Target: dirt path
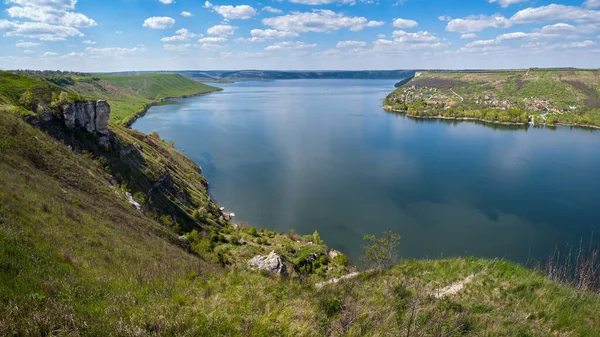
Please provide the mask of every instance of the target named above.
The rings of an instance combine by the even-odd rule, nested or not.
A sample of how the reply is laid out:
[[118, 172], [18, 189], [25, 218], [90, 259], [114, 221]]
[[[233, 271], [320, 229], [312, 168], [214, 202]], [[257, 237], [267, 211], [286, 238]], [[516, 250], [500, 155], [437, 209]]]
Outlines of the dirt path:
[[459, 292], [463, 289], [465, 285], [471, 282], [475, 276], [471, 275], [458, 282], [452, 284], [448, 286], [437, 291], [434, 295], [437, 298], [441, 298], [445, 296], [448, 296], [453, 295]]
[[451, 91], [454, 95], [458, 96], [461, 100], [461, 102], [464, 102], [464, 98], [460, 95], [456, 93], [452, 88]]
[[316, 288], [321, 288], [327, 285], [332, 284], [336, 284], [340, 282], [341, 281], [353, 278], [359, 275], [361, 273], [355, 272], [343, 276], [339, 278], [335, 278], [324, 282], [322, 282], [315, 284]]

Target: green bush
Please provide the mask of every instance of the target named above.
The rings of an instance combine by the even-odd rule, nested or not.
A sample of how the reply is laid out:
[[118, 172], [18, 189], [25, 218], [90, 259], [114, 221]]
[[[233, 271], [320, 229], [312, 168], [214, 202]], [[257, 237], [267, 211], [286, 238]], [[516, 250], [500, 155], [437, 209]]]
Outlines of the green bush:
[[382, 232], [382, 237], [378, 238], [374, 235], [366, 235], [363, 239], [363, 251], [361, 259], [362, 261], [363, 267], [368, 268], [388, 269], [396, 263], [397, 259], [397, 248], [400, 238], [400, 236], [390, 231]]

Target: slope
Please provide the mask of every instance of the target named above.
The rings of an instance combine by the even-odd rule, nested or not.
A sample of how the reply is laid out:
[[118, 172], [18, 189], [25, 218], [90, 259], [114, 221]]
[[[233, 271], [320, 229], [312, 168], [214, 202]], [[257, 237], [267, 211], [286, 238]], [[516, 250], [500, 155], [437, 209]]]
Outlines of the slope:
[[508, 71], [472, 71], [450, 72], [436, 71], [420, 73], [414, 78], [389, 95], [383, 103], [388, 110], [406, 111], [410, 116], [428, 118], [459, 118], [474, 119], [498, 123], [525, 124], [529, 122], [550, 125], [558, 124], [592, 126], [600, 126], [600, 72], [596, 70], [572, 69], [531, 69]]
[[[190, 335], [256, 336], [389, 335], [503, 335], [598, 335], [600, 331], [600, 305], [597, 294], [548, 281], [544, 275], [508, 262], [465, 258], [405, 261], [386, 271], [367, 271], [352, 279], [318, 289], [314, 282], [347, 272], [336, 259], [328, 259], [327, 247], [318, 242], [318, 234], [306, 237], [233, 226], [223, 217], [207, 195], [206, 184], [197, 165], [158, 138], [112, 124], [110, 148], [98, 147], [96, 136], [77, 130], [66, 130], [59, 118], [45, 123], [30, 116], [25, 123], [16, 108], [1, 107], [0, 120], [0, 335], [111, 335], [120, 336], [143, 335], [169, 336]], [[245, 263], [251, 256], [278, 251], [291, 272], [285, 277], [250, 270]], [[131, 192], [142, 205], [141, 212], [132, 206], [126, 192]], [[453, 289], [444, 296], [436, 296], [443, 289]]]

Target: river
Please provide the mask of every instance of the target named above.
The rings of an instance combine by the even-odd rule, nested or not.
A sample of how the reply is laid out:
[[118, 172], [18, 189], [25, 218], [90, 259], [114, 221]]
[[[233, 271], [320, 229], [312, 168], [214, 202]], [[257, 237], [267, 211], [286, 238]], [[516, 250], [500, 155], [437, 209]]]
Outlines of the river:
[[479, 123], [413, 119], [384, 111], [380, 102], [394, 89], [392, 80], [289, 80], [287, 81], [223, 83], [224, 91], [175, 101], [152, 108], [131, 127], [146, 133], [156, 131], [199, 164], [210, 184], [211, 194], [219, 204], [236, 213], [235, 221], [282, 232], [292, 230], [307, 235], [317, 230], [328, 245], [357, 258], [363, 235], [391, 230], [401, 235], [399, 251], [402, 257], [478, 256], [504, 258], [519, 262], [546, 258], [556, 245], [575, 244], [600, 234], [600, 131], [573, 128], [495, 127]]

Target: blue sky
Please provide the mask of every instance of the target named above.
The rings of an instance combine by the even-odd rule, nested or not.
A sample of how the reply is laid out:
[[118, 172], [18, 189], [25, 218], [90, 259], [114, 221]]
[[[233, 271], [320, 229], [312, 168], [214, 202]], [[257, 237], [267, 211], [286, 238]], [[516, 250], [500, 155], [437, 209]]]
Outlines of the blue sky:
[[457, 68], [514, 68], [559, 66], [600, 67], [600, 0], [560, 1], [522, 0], [271, 0], [266, 1], [137, 0], [2, 0], [0, 18], [0, 69], [24, 68], [93, 71], [211, 69], [354, 69]]

